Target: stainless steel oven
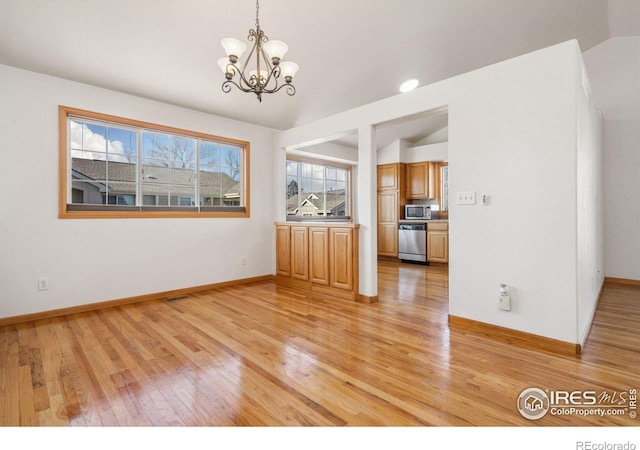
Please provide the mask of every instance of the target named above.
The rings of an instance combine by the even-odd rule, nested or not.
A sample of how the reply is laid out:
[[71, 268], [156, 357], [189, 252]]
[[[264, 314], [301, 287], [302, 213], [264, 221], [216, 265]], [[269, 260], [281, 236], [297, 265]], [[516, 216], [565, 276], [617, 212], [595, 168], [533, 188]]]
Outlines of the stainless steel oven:
[[399, 251], [398, 255], [399, 259], [404, 261], [427, 262], [427, 238], [426, 223], [399, 223]]

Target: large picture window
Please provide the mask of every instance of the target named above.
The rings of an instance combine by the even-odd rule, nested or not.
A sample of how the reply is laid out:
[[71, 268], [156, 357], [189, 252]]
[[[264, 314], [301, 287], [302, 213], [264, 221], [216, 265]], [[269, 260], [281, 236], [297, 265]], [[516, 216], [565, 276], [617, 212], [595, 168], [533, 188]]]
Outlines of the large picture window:
[[60, 193], [60, 217], [203, 217], [249, 217], [249, 182], [248, 177], [249, 143], [245, 142], [64, 107], [60, 107]]
[[304, 220], [350, 220], [350, 199], [351, 171], [350, 167], [322, 161], [299, 159], [289, 156], [286, 163], [287, 200], [286, 205], [287, 220], [299, 221]]

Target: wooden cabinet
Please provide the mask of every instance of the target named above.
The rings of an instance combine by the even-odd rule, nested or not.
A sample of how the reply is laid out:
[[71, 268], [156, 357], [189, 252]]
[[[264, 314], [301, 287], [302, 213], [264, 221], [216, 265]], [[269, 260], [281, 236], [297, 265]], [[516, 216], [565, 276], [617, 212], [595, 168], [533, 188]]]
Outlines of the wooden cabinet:
[[425, 161], [425, 162], [406, 164], [406, 197], [410, 199], [431, 198], [436, 198], [437, 194], [436, 183], [437, 179], [436, 172], [436, 162]]
[[311, 227], [309, 230], [309, 250], [310, 272], [310, 282], [327, 286], [330, 284], [329, 277], [330, 264], [329, 257], [329, 229], [326, 227]]
[[378, 211], [378, 223], [382, 223], [397, 222], [399, 219], [399, 196], [397, 191], [383, 191], [378, 193], [377, 201]]
[[291, 226], [291, 277], [295, 279], [304, 280], [309, 280], [309, 260], [308, 253], [309, 249], [308, 244], [308, 227], [300, 226]]
[[398, 251], [398, 241], [399, 199], [399, 195], [397, 190], [383, 191], [378, 193], [377, 201], [378, 213], [377, 227], [378, 231], [377, 239], [378, 245], [378, 254], [386, 256], [397, 257]]
[[427, 224], [427, 261], [431, 262], [448, 263], [449, 259], [448, 242], [448, 222], [431, 222]]
[[377, 204], [378, 213], [377, 220], [377, 229], [378, 255], [398, 258], [398, 222], [402, 217], [402, 209], [406, 203], [405, 196], [405, 185], [404, 181], [405, 171], [405, 164], [399, 163], [391, 163], [393, 164], [378, 165], [377, 170], [378, 187]]
[[276, 280], [280, 283], [312, 290], [352, 300], [359, 300], [359, 267], [358, 262], [359, 240], [359, 226], [355, 224], [327, 224], [291, 225], [284, 223], [276, 223]]
[[354, 252], [357, 252], [353, 245], [354, 237], [353, 229], [345, 228], [330, 228], [330, 249], [329, 253], [330, 263], [330, 279], [331, 287], [348, 291], [352, 291], [354, 286], [356, 276], [354, 272]]
[[278, 225], [276, 228], [276, 274], [281, 276], [290, 277], [291, 275], [291, 240], [290, 236], [291, 226], [282, 226]]
[[377, 166], [377, 191], [388, 190], [399, 190], [399, 175], [400, 163], [393, 163], [389, 164], [381, 165]]
[[385, 223], [381, 224], [379, 223], [377, 227], [378, 237], [378, 255], [398, 257], [398, 225], [395, 223]]

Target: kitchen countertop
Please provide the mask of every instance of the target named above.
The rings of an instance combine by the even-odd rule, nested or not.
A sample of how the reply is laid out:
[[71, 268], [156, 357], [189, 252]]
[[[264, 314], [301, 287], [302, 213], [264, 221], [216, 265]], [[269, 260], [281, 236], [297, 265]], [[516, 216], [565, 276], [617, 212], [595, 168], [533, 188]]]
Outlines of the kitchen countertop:
[[400, 218], [399, 223], [444, 223], [448, 222], [448, 219], [401, 219]]
[[309, 227], [316, 226], [332, 227], [353, 228], [359, 228], [361, 224], [345, 221], [287, 221], [283, 222], [274, 222], [275, 225], [298, 226], [305, 226]]

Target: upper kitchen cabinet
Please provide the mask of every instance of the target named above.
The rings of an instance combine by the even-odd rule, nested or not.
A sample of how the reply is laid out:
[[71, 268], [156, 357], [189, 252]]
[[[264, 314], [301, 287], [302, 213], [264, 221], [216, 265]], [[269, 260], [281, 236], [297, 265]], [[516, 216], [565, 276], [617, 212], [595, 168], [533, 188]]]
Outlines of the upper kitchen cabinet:
[[423, 161], [425, 162], [411, 163], [406, 165], [406, 198], [412, 199], [437, 198], [437, 188], [436, 163], [431, 161]]
[[390, 164], [379, 165], [377, 168], [377, 191], [390, 190], [397, 190], [400, 188], [399, 184], [401, 180], [400, 167], [400, 163], [394, 163]]

